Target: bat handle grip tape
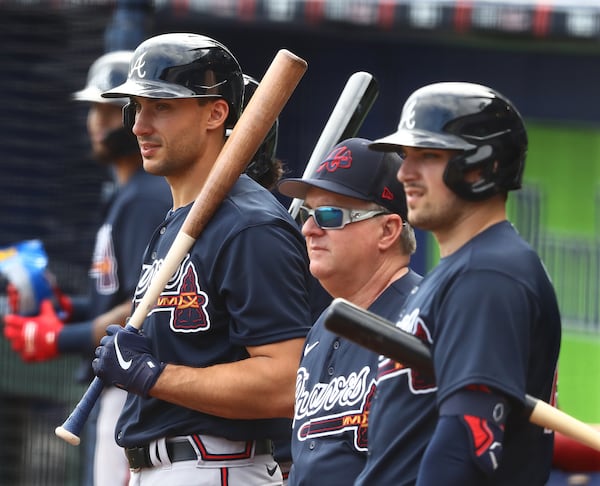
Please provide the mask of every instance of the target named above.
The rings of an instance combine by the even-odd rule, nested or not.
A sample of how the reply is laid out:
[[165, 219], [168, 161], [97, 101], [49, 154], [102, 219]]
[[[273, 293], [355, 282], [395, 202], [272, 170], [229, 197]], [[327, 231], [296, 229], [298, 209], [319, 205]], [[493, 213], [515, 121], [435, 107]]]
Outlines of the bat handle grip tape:
[[63, 424], [55, 429], [55, 433], [58, 437], [75, 446], [79, 445], [80, 441], [80, 433], [90, 413], [101, 393], [104, 387], [103, 382], [96, 376], [75, 408]]
[[[75, 446], [80, 445], [80, 433], [88, 418], [90, 413], [104, 388], [104, 384], [101, 379], [95, 377], [82, 397], [72, 412], [62, 425], [55, 429], [55, 433], [58, 437]], [[135, 327], [129, 324], [124, 329], [137, 333], [140, 331]]]

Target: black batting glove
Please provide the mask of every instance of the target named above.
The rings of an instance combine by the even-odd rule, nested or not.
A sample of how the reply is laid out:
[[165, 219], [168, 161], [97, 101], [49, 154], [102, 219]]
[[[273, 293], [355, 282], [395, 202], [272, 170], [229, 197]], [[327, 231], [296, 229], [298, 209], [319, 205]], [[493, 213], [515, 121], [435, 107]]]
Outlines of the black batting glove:
[[96, 357], [92, 363], [94, 373], [106, 384], [110, 384], [148, 399], [148, 391], [153, 387], [166, 365], [162, 363], [152, 355], [151, 340], [140, 334], [138, 330], [132, 327], [123, 328], [118, 325], [110, 325], [107, 329], [107, 336], [103, 337], [95, 352]]

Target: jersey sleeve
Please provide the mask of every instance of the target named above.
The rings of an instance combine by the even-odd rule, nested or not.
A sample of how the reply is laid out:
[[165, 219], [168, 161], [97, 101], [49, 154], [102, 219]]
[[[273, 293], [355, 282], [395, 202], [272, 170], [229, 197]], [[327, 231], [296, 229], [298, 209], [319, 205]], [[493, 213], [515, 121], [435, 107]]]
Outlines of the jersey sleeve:
[[294, 338], [305, 337], [312, 323], [308, 292], [308, 284], [309, 280], [308, 263], [303, 241], [286, 228], [275, 224], [262, 224], [248, 227], [235, 236], [221, 252], [217, 266], [220, 284], [219, 292], [224, 298], [232, 320], [230, 327], [230, 338], [232, 342], [245, 346], [261, 345]]
[[472, 384], [487, 385], [520, 401], [524, 401], [531, 331], [529, 323], [534, 322], [537, 309], [527, 290], [508, 275], [493, 271], [470, 271], [457, 277], [442, 298], [441, 315], [436, 319], [444, 325], [437, 329], [433, 352], [436, 377], [438, 385], [438, 404], [456, 390]]

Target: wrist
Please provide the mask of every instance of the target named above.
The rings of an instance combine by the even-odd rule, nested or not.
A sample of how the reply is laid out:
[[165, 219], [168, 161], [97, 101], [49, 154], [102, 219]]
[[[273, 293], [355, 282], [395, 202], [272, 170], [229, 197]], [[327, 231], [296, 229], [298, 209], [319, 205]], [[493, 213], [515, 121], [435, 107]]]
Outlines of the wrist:
[[67, 325], [62, 328], [57, 337], [57, 348], [59, 353], [74, 353], [79, 352], [92, 354], [94, 350], [95, 346], [93, 338], [93, 321], [85, 321]]

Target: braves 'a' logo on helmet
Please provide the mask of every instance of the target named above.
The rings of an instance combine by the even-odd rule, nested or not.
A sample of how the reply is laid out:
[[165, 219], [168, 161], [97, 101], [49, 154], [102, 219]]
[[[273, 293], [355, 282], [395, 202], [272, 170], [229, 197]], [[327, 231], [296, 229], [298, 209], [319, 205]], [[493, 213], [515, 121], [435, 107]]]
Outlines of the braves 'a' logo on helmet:
[[129, 73], [129, 77], [133, 77], [133, 74], [136, 73], [138, 78], [144, 79], [146, 75], [146, 71], [143, 69], [146, 63], [145, 58], [147, 52], [143, 52], [136, 58], [135, 62], [131, 68]]
[[345, 146], [343, 146], [338, 148], [331, 152], [327, 158], [320, 165], [316, 171], [319, 172], [326, 170], [329, 172], [333, 172], [340, 168], [349, 169], [352, 164], [352, 152]]

